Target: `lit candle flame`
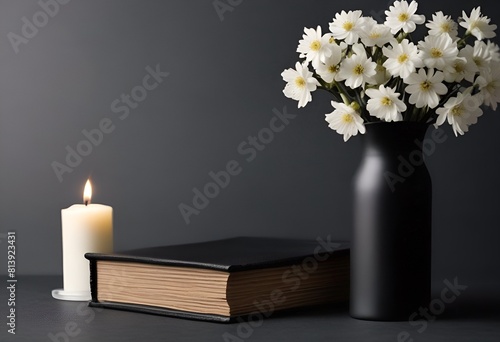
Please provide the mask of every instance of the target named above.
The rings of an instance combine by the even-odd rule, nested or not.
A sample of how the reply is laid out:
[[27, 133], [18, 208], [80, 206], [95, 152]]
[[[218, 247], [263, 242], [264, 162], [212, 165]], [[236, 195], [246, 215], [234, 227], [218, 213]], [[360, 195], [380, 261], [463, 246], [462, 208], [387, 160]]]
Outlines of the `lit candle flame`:
[[83, 199], [85, 205], [87, 205], [91, 202], [92, 192], [92, 188], [89, 178], [86, 183], [84, 188]]

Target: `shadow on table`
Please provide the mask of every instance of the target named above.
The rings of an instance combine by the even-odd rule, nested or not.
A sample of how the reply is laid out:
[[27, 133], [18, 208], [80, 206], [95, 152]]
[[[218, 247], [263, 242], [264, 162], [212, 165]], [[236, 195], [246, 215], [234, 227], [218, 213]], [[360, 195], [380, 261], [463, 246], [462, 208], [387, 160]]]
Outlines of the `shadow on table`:
[[465, 293], [464, 296], [459, 298], [456, 303], [452, 303], [449, 307], [446, 307], [445, 311], [437, 318], [440, 320], [480, 320], [487, 321], [491, 320], [500, 321], [500, 299], [498, 295], [494, 296], [482, 295], [475, 295], [465, 296]]
[[[440, 321], [465, 320], [500, 321], [500, 290], [498, 294], [490, 293], [478, 294], [480, 293], [464, 294], [458, 298], [456, 302], [446, 305], [443, 312], [440, 314], [436, 315], [436, 319]], [[325, 317], [350, 319], [349, 310], [349, 302], [344, 303], [328, 304], [311, 307], [306, 307], [282, 311], [273, 313], [269, 318], [271, 319], [290, 318], [312, 318]]]
[[[316, 318], [321, 317], [344, 318], [349, 319], [349, 302], [343, 303], [332, 303], [328, 304], [305, 307], [296, 308], [280, 311], [275, 312], [265, 319], [302, 318]], [[248, 316], [246, 317], [240, 317], [245, 321], [254, 319], [256, 317]]]

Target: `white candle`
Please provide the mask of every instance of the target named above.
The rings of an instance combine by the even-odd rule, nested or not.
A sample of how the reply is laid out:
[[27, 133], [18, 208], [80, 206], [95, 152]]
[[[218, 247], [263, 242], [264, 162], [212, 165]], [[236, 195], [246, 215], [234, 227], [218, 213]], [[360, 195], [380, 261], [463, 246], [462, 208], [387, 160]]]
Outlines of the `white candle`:
[[64, 292], [68, 293], [77, 292], [86, 292], [90, 293], [90, 281], [89, 262], [83, 255], [88, 252], [109, 253], [113, 252], [113, 208], [102, 204], [90, 204], [91, 196], [91, 186], [89, 181], [87, 181], [84, 192], [84, 204], [75, 204], [66, 209], [61, 210], [62, 228], [63, 264]]

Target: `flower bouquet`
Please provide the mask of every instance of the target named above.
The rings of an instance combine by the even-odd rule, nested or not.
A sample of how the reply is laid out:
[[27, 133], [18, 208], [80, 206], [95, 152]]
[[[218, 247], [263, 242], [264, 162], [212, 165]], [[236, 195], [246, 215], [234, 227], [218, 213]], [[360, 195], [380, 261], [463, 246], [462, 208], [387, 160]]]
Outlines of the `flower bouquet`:
[[[343, 135], [345, 141], [359, 133], [364, 134], [365, 151], [353, 182], [353, 221], [350, 258], [350, 313], [353, 318], [388, 321], [408, 320], [411, 314], [429, 305], [431, 293], [432, 182], [424, 158], [424, 138], [429, 125], [441, 126], [447, 121], [457, 136], [466, 133], [483, 113], [482, 106], [489, 106], [495, 111], [500, 100], [500, 50], [498, 45], [488, 40], [494, 37], [496, 28], [477, 6], [469, 15], [464, 12], [457, 22], [442, 12], [436, 12], [428, 22], [423, 15], [417, 14], [417, 2], [394, 1], [387, 12], [383, 25], [370, 17], [363, 17], [361, 10], [337, 13], [330, 24], [328, 33], [323, 34], [321, 27], [305, 29], [297, 49], [303, 62], [297, 62], [295, 68], [285, 70], [281, 75], [287, 83], [283, 91], [286, 96], [298, 101], [298, 107], [305, 107], [312, 99], [312, 92], [319, 88], [333, 94], [333, 112], [325, 116], [329, 127]], [[426, 144], [427, 151], [434, 148], [435, 142], [444, 141], [436, 129]], [[420, 40], [415, 40], [417, 25], [425, 24], [429, 31]]]
[[[312, 99], [312, 92], [322, 89], [331, 93], [335, 99], [332, 103], [334, 111], [326, 116], [329, 127], [343, 135], [345, 141], [359, 133], [365, 134], [365, 123], [377, 121], [407, 121], [441, 125], [447, 121], [452, 127], [455, 135], [463, 135], [482, 115], [482, 106], [489, 106], [495, 111], [500, 100], [500, 46], [488, 40], [495, 37], [496, 25], [490, 24], [490, 19], [482, 14], [479, 6], [468, 15], [464, 12], [457, 22], [440, 11], [432, 15], [432, 20], [427, 21], [423, 15], [417, 15], [418, 2], [394, 1], [386, 13], [386, 21], [382, 24], [370, 17], [365, 17], [360, 10], [337, 13], [329, 25], [330, 32], [323, 34], [321, 27], [304, 29], [303, 39], [299, 41], [297, 50], [302, 61], [296, 63], [295, 69], [286, 69], [281, 75], [287, 83], [283, 91], [286, 96], [298, 101], [298, 107], [305, 107]], [[411, 34], [423, 23], [429, 30], [422, 40], [416, 42]]]

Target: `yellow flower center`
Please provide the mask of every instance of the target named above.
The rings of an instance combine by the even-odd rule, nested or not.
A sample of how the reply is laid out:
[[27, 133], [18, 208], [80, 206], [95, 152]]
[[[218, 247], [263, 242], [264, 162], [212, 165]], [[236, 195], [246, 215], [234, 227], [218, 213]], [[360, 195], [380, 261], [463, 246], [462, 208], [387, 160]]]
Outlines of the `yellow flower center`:
[[345, 23], [344, 21], [343, 27], [346, 31], [350, 31], [354, 28], [354, 24], [352, 22], [348, 21], [346, 21]]
[[451, 32], [451, 27], [450, 23], [446, 22], [441, 25], [441, 28], [442, 32], [449, 33]]
[[455, 106], [451, 109], [451, 111], [452, 115], [457, 116], [461, 116], [463, 113], [463, 107], [461, 105], [457, 105]]
[[427, 91], [431, 88], [432, 84], [428, 81], [425, 81], [420, 84], [420, 89], [423, 91]]
[[454, 68], [457, 73], [461, 73], [465, 71], [465, 65], [462, 63], [461, 62], [457, 62], [456, 64], [455, 62]]
[[477, 57], [474, 57], [473, 60], [478, 67], [482, 67], [483, 66], [483, 62], [481, 58]]
[[339, 69], [338, 66], [334, 65], [330, 65], [328, 68], [328, 72], [332, 73], [336, 73], [338, 70]]
[[385, 106], [390, 106], [394, 103], [393, 102], [390, 98], [386, 97], [385, 97], [381, 99], [381, 104]]
[[405, 63], [409, 58], [409, 56], [408, 55], [404, 53], [405, 54], [401, 54], [398, 58], [398, 62], [401, 64]]
[[305, 87], [306, 83], [306, 82], [303, 77], [297, 77], [295, 81], [296, 86], [300, 88], [301, 88]]
[[354, 74], [358, 75], [362, 75], [364, 72], [364, 67], [360, 64], [358, 64], [358, 66], [357, 64], [353, 70]]
[[335, 43], [335, 41], [334, 37], [330, 37], [329, 39], [329, 43], [331, 44]]
[[399, 21], [404, 22], [408, 21], [409, 19], [409, 15], [406, 13], [401, 13], [400, 15], [399, 13], [398, 19]]
[[373, 39], [377, 39], [381, 37], [381, 34], [379, 32], [375, 31], [374, 31], [370, 33], [370, 38]]
[[351, 114], [347, 113], [346, 113], [342, 115], [342, 121], [345, 123], [349, 124], [353, 122], [354, 122], [353, 116]]
[[443, 52], [440, 49], [436, 48], [432, 48], [430, 53], [433, 58], [441, 58], [443, 56]]
[[486, 85], [486, 90], [491, 93], [495, 92], [496, 90], [499, 86], [497, 83], [498, 82], [491, 82]]
[[310, 48], [312, 51], [316, 51], [320, 50], [321, 46], [321, 45], [320, 41], [316, 40], [314, 41], [310, 44]]

